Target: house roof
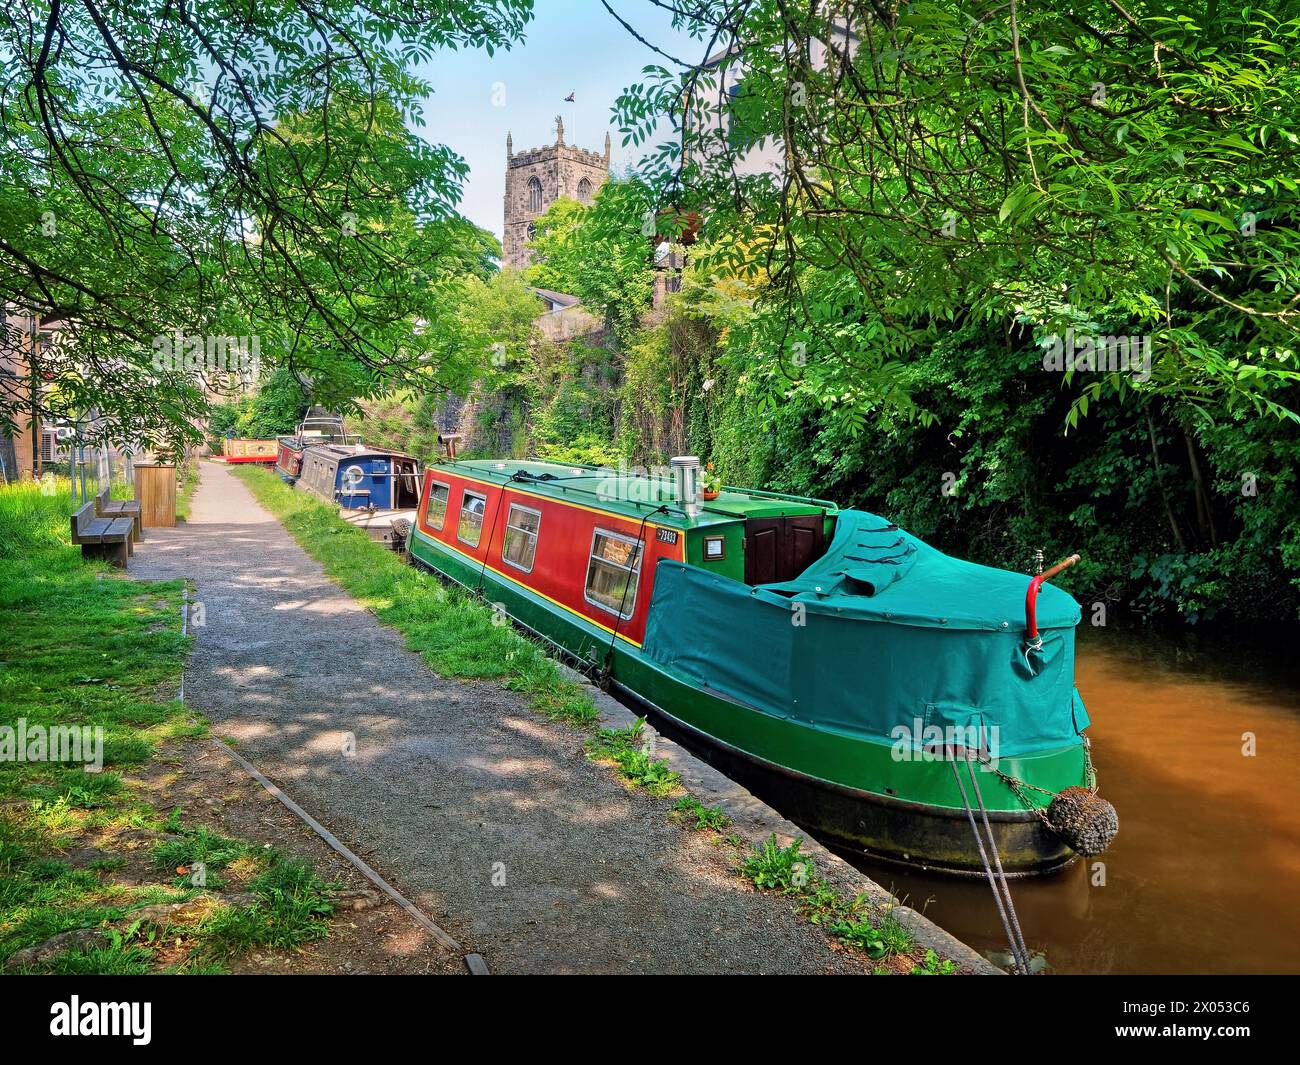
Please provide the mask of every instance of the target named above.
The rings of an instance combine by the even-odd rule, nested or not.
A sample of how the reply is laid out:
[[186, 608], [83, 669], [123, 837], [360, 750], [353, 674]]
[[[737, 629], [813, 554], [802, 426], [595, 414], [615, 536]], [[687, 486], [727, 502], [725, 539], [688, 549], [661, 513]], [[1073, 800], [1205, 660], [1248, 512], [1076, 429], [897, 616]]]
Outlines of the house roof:
[[529, 289], [549, 302], [554, 304], [561, 308], [565, 308], [581, 304], [580, 298], [573, 295], [540, 288], [533, 287]]

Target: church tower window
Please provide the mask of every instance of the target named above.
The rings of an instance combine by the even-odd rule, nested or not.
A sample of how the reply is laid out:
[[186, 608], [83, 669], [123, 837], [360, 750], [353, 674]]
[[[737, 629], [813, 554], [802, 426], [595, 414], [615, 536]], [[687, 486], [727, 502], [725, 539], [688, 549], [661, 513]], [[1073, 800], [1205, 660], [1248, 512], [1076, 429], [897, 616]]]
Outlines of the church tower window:
[[535, 175], [528, 180], [529, 211], [540, 212], [542, 208], [543, 193], [540, 181]]

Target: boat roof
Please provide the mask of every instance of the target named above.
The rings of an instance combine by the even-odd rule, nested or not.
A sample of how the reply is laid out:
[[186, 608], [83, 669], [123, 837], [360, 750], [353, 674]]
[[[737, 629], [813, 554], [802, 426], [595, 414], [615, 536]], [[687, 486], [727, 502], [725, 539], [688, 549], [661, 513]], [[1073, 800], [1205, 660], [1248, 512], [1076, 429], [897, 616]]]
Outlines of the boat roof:
[[[847, 509], [839, 513], [834, 537], [826, 552], [792, 580], [756, 586], [752, 594], [772, 603], [802, 602], [810, 612], [924, 627], [1020, 632], [1024, 625], [1026, 592], [1032, 578], [1028, 575], [990, 567], [949, 556], [883, 518], [865, 511]], [[1066, 591], [1044, 583], [1037, 601], [1037, 618], [1040, 629], [1074, 628], [1080, 620], [1080, 606]]]
[[[619, 469], [527, 459], [481, 460], [439, 459], [427, 465], [436, 478], [438, 470], [493, 484], [511, 484], [522, 491], [637, 519], [651, 515], [655, 524], [684, 528], [708, 527], [752, 518], [813, 514], [836, 514], [839, 508], [829, 501], [779, 493], [725, 486], [716, 500], [702, 501], [700, 516], [691, 519], [676, 502], [673, 478], [626, 468]], [[656, 513], [662, 505], [668, 511]]]
[[304, 451], [324, 454], [333, 459], [338, 460], [369, 456], [397, 458], [413, 458], [408, 454], [390, 449], [362, 444], [352, 444], [320, 443], [307, 446]]

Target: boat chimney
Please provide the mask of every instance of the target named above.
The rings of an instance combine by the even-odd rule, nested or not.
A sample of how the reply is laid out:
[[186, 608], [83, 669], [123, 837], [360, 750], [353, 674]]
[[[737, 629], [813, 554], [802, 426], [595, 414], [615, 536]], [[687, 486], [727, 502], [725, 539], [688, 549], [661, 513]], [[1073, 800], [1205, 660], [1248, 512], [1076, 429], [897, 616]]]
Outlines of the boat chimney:
[[461, 434], [440, 434], [438, 436], [438, 443], [444, 447], [445, 457], [454, 461], [457, 457], [458, 444], [461, 439]]
[[699, 474], [700, 470], [700, 459], [695, 456], [677, 456], [671, 458], [670, 465], [673, 473], [676, 499], [681, 505], [687, 516], [693, 518], [698, 517], [701, 511]]

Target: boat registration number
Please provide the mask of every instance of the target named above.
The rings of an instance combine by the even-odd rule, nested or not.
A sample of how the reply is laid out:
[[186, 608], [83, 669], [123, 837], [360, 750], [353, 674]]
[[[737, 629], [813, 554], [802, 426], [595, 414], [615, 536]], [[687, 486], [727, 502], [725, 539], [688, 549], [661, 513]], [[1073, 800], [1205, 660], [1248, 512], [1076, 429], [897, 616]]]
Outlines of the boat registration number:
[[675, 530], [660, 528], [656, 530], [656, 537], [657, 541], [671, 545], [675, 545], [678, 541], [678, 532]]

